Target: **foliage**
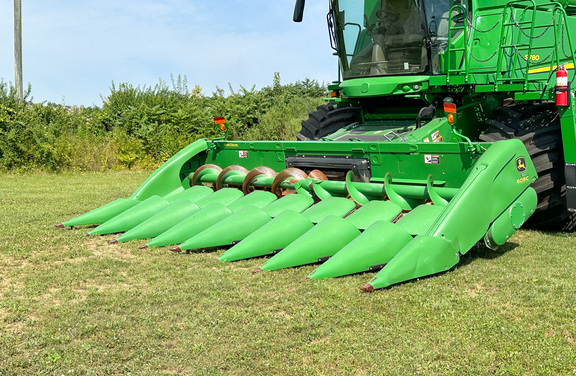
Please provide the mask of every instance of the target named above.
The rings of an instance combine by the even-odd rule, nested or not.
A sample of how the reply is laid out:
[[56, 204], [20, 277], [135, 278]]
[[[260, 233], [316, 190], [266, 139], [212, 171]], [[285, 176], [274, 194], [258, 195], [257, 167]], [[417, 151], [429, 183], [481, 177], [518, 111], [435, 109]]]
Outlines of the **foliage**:
[[220, 89], [207, 97], [198, 85], [189, 90], [186, 76], [171, 77], [171, 86], [161, 80], [154, 87], [136, 86], [129, 83], [111, 84], [109, 96], [102, 97], [103, 107], [72, 107], [50, 103], [31, 103], [29, 86], [24, 105], [17, 102], [14, 88], [0, 80], [0, 170], [24, 171], [34, 169], [53, 171], [73, 170], [78, 171], [97, 171], [125, 169], [147, 169], [156, 167], [187, 145], [199, 138], [213, 138], [220, 135], [213, 123], [213, 117], [224, 116], [234, 139], [293, 139], [301, 120], [320, 103], [327, 91], [315, 81], [307, 80], [281, 85], [279, 73], [274, 75], [273, 85], [259, 90], [241, 87], [238, 91], [230, 87], [228, 96]]

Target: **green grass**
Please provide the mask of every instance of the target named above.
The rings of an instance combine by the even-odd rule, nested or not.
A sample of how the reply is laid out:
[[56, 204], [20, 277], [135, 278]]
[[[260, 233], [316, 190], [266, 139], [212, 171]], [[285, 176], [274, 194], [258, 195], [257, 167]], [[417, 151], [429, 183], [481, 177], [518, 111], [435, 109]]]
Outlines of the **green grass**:
[[496, 252], [480, 249], [472, 250], [453, 271], [368, 294], [359, 292], [359, 287], [371, 278], [372, 273], [321, 281], [303, 281], [303, 277], [313, 270], [314, 266], [251, 275], [250, 271], [263, 264], [262, 258], [228, 264], [214, 261], [216, 253], [172, 254], [165, 248], [138, 251], [139, 241], [109, 246], [110, 236], [85, 238], [86, 229], [61, 230], [52, 226], [119, 197], [127, 197], [149, 173], [123, 173], [68, 175], [0, 175], [0, 375], [171, 375], [175, 374], [290, 375], [318, 374], [323, 375], [576, 375], [576, 314], [574, 234], [545, 233], [522, 230]]

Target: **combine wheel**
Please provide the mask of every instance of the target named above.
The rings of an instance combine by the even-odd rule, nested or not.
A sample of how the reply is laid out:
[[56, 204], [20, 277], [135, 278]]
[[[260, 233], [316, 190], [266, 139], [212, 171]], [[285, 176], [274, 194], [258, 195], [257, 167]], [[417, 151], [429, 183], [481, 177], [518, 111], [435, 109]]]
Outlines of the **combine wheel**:
[[535, 228], [544, 228], [568, 231], [576, 229], [576, 215], [567, 211], [566, 200], [566, 186], [565, 182], [562, 143], [558, 110], [552, 102], [530, 105], [513, 105], [501, 107], [494, 110], [494, 118], [488, 121], [488, 129], [479, 137], [481, 141], [492, 142], [506, 139], [517, 138], [523, 141], [534, 164], [539, 177], [532, 185], [538, 195], [538, 205], [536, 211], [527, 222], [527, 226]]
[[308, 120], [302, 121], [302, 127], [301, 131], [296, 133], [297, 139], [301, 141], [310, 140], [318, 140], [342, 128], [360, 120], [360, 109], [352, 106], [335, 107], [335, 103], [331, 101], [331, 103], [317, 107], [317, 111], [310, 112]]

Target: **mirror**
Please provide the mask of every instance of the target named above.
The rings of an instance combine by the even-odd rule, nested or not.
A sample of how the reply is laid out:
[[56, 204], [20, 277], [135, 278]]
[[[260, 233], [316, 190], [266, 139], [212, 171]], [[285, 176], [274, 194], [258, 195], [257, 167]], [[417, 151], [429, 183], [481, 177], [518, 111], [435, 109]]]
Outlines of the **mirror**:
[[294, 22], [302, 22], [304, 9], [305, 4], [305, 0], [297, 0], [295, 5], [293, 19]]

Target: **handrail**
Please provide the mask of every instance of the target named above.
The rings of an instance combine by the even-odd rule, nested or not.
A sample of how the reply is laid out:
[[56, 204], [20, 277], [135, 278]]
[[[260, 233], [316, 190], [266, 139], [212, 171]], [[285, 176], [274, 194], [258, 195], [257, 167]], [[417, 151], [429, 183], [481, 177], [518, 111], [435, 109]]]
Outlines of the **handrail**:
[[[469, 83], [472, 74], [489, 74], [490, 68], [495, 71], [493, 80], [494, 90], [498, 91], [499, 84], [514, 83], [521, 84], [524, 92], [542, 90], [541, 85], [537, 88], [530, 86], [531, 80], [531, 70], [535, 65], [546, 66], [549, 62], [549, 71], [553, 72], [557, 66], [570, 61], [576, 69], [576, 60], [571, 33], [568, 27], [568, 17], [563, 6], [555, 1], [542, 5], [537, 5], [534, 0], [517, 0], [507, 3], [500, 14], [500, 19], [489, 31], [500, 25], [500, 37], [495, 46], [498, 50], [485, 60], [480, 60], [474, 56], [469, 44], [469, 37], [473, 32], [484, 33], [488, 32], [476, 30], [471, 22], [467, 22], [467, 11], [463, 5], [454, 5], [450, 10], [448, 44], [445, 53], [444, 65], [446, 74], [447, 84], [451, 85], [451, 76], [464, 76], [464, 83]], [[538, 45], [535, 40], [545, 35], [551, 27], [554, 32], [554, 41], [560, 41], [550, 45], [546, 44]], [[534, 49], [549, 49], [550, 53], [542, 60], [535, 62], [531, 61]], [[480, 62], [486, 62], [492, 60], [496, 55], [496, 65], [492, 67], [486, 65], [472, 69], [469, 64], [472, 58]], [[463, 47], [453, 47], [454, 36], [459, 30], [463, 31]], [[552, 20], [548, 23], [544, 23], [537, 17], [542, 10], [552, 13]], [[453, 25], [453, 18], [461, 15], [465, 17], [465, 23], [461, 25]], [[458, 52], [462, 52], [462, 57], [455, 67], [453, 57], [458, 59]], [[570, 57], [565, 51], [566, 41], [570, 50]], [[518, 28], [519, 32], [516, 36], [512, 28]], [[457, 83], [462, 84], [461, 78]], [[576, 78], [574, 74], [572, 81]]]
[[[456, 52], [462, 50], [464, 62], [465, 82], [468, 82], [468, 41], [467, 16], [467, 12], [465, 7], [461, 5], [455, 5], [450, 8], [449, 15], [449, 21], [448, 42], [446, 54], [447, 58], [445, 60], [445, 69], [447, 76], [447, 83], [450, 84], [450, 76], [451, 72], [458, 73], [462, 71], [461, 67], [456, 69], [452, 71], [450, 68], [450, 52]], [[454, 30], [463, 30], [464, 37], [463, 42], [464, 46], [462, 49], [458, 48], [459, 49], [452, 48], [452, 35]], [[464, 18], [462, 26], [457, 26], [453, 27], [453, 15], [456, 10], [461, 12], [456, 15], [461, 14]]]

